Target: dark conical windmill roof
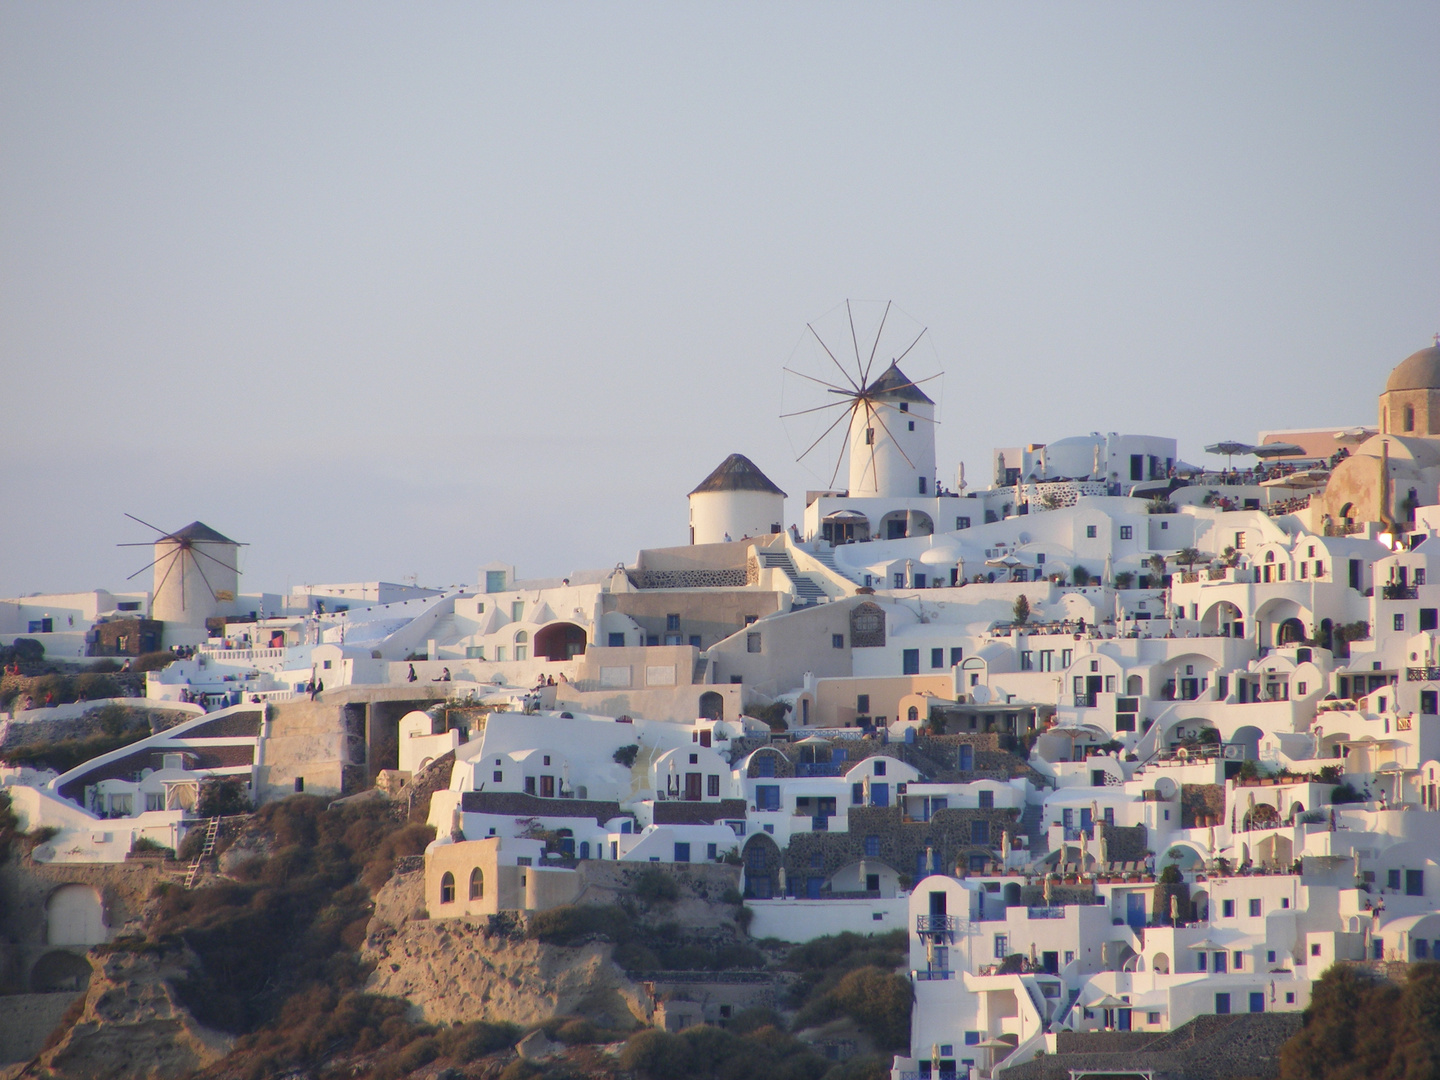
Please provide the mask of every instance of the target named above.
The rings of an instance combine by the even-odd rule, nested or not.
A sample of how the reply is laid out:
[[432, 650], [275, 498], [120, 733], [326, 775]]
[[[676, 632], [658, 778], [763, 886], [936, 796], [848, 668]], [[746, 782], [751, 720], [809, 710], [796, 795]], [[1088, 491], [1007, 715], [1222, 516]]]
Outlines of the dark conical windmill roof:
[[229, 539], [203, 523], [195, 521], [179, 530], [161, 537], [155, 542], [159, 543], [169, 540], [226, 544], [239, 546], [237, 542]]
[[775, 494], [786, 497], [785, 493], [764, 475], [759, 468], [744, 455], [732, 453], [703, 480], [690, 494], [737, 491], [751, 491]]
[[901, 400], [934, 404], [934, 402], [899, 369], [897, 363], [893, 361], [888, 368], [872, 383], [866, 389], [871, 396], [883, 396]]

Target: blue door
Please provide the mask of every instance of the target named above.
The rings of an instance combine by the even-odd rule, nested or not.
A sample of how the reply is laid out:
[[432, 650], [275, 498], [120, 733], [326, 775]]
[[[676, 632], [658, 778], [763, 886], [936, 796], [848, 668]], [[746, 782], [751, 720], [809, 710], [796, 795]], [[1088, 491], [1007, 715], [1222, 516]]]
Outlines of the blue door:
[[890, 789], [888, 783], [872, 783], [872, 805], [876, 807], [889, 807], [889, 795]]
[[1089, 835], [1093, 822], [1092, 811], [1088, 808], [1080, 808], [1080, 826], [1081, 830]]
[[1118, 1031], [1128, 1031], [1132, 1030], [1132, 1010], [1129, 1008], [1122, 1008], [1117, 1010], [1117, 1022], [1116, 1026]]
[[1126, 898], [1126, 921], [1129, 926], [1137, 929], [1144, 928], [1147, 923], [1147, 915], [1144, 895], [1139, 893], [1129, 893]]
[[809, 876], [806, 882], [806, 895], [808, 899], [819, 899], [824, 881], [823, 877], [813, 876]]
[[1251, 992], [1249, 996], [1249, 1009], [1251, 1013], [1259, 1013], [1265, 1011], [1265, 994], [1262, 992]]
[[973, 769], [973, 747], [969, 744], [961, 744], [958, 749], [959, 750], [958, 761], [958, 767], [960, 771], [969, 771]]

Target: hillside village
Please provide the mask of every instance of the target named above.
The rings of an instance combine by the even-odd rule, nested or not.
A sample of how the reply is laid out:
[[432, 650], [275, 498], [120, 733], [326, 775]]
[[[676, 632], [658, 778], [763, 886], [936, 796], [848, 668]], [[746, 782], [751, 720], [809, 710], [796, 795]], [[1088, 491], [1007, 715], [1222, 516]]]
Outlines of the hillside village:
[[[737, 451], [689, 491], [689, 542], [646, 549], [611, 567], [527, 580], [507, 561], [479, 565], [473, 584], [440, 590], [373, 580], [250, 593], [237, 570], [243, 521], [198, 523], [147, 537], [149, 588], [0, 599], [2, 787], [25, 849], [0, 872], [8, 1015], [0, 1034], [5, 1060], [84, 1074], [54, 1055], [103, 1028], [96, 988], [121, 986], [143, 954], [117, 949], [196, 891], [222, 884], [270, 847], [255, 826], [314, 803], [387, 818], [418, 843], [387, 855], [358, 936], [368, 993], [400, 999], [426, 1024], [504, 1022], [534, 1029], [517, 1061], [542, 1062], [565, 1041], [539, 1027], [558, 1016], [676, 1035], [782, 1007], [795, 979], [768, 960], [847, 933], [892, 943], [888, 962], [909, 984], [908, 1030], [891, 1040], [834, 1009], [792, 1029], [820, 1063], [879, 1058], [892, 1079], [1062, 1077], [1125, 1065], [1155, 1076], [1267, 1075], [1334, 964], [1395, 981], [1440, 949], [1440, 554], [1440, 341], [1396, 365], [1379, 394], [1376, 423], [1263, 433], [1256, 444], [1216, 443], [1224, 468], [1188, 465], [1164, 435], [1033, 433], [1039, 441], [995, 450], [984, 486], [936, 470], [935, 401], [898, 361], [858, 366], [844, 403], [846, 486], [789, 495]], [[234, 1046], [152, 977], [146, 993], [165, 1000], [177, 1057], [146, 1068], [174, 1077], [215, 1065]]]

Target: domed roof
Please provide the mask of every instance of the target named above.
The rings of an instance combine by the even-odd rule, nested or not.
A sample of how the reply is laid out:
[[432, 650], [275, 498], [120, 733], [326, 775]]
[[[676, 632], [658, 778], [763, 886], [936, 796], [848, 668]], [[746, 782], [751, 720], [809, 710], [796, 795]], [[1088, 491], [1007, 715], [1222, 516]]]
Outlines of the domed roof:
[[766, 477], [756, 465], [742, 454], [734, 453], [729, 456], [689, 494], [746, 491], [761, 492], [785, 497], [785, 493]]
[[1386, 392], [1403, 390], [1426, 389], [1440, 389], [1440, 343], [1416, 352], [1399, 364], [1392, 372], [1387, 381]]

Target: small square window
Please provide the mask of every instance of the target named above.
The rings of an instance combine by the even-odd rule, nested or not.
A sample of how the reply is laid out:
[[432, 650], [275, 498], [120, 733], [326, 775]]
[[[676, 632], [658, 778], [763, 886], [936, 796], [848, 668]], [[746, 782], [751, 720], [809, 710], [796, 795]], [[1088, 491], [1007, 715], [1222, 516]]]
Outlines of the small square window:
[[1282, 908], [1287, 909], [1290, 907], [1290, 899], [1287, 897], [1282, 897], [1281, 902]]
[[1319, 957], [1321, 954], [1321, 946], [1318, 944], [1312, 944], [1310, 947], [1310, 955], [1313, 957]]
[[1262, 912], [1262, 903], [1261, 899], [1255, 898], [1248, 901], [1248, 912], [1250, 917], [1259, 917]]
[[1267, 953], [1267, 963], [1275, 963], [1277, 954], [1274, 950], [1268, 950]]
[[1086, 538], [1097, 538], [1097, 525], [1087, 525], [1085, 528], [1085, 534]]
[[882, 776], [886, 775], [886, 770], [887, 766], [885, 760], [875, 760], [874, 765], [873, 774], [877, 776]]
[[1133, 539], [1133, 527], [1128, 525], [1120, 527], [1120, 538], [1123, 540], [1128, 540]]
[[1222, 901], [1222, 917], [1227, 918], [1233, 918], [1235, 915], [1235, 901], [1232, 899], [1226, 899]]
[[1396, 612], [1393, 616], [1393, 629], [1396, 631], [1403, 631], [1405, 628], [1405, 617], [1403, 613]]
[[746, 634], [747, 648], [747, 653], [760, 653], [762, 650], [762, 643], [761, 634], [757, 632], [752, 632]]
[[832, 648], [837, 649], [844, 649], [844, 634], [832, 634]]
[[1287, 1004], [1295, 1004], [1295, 993], [1287, 991], [1285, 995], [1285, 1000]]
[[503, 781], [503, 772], [498, 770], [493, 772], [493, 781], [498, 783]]

